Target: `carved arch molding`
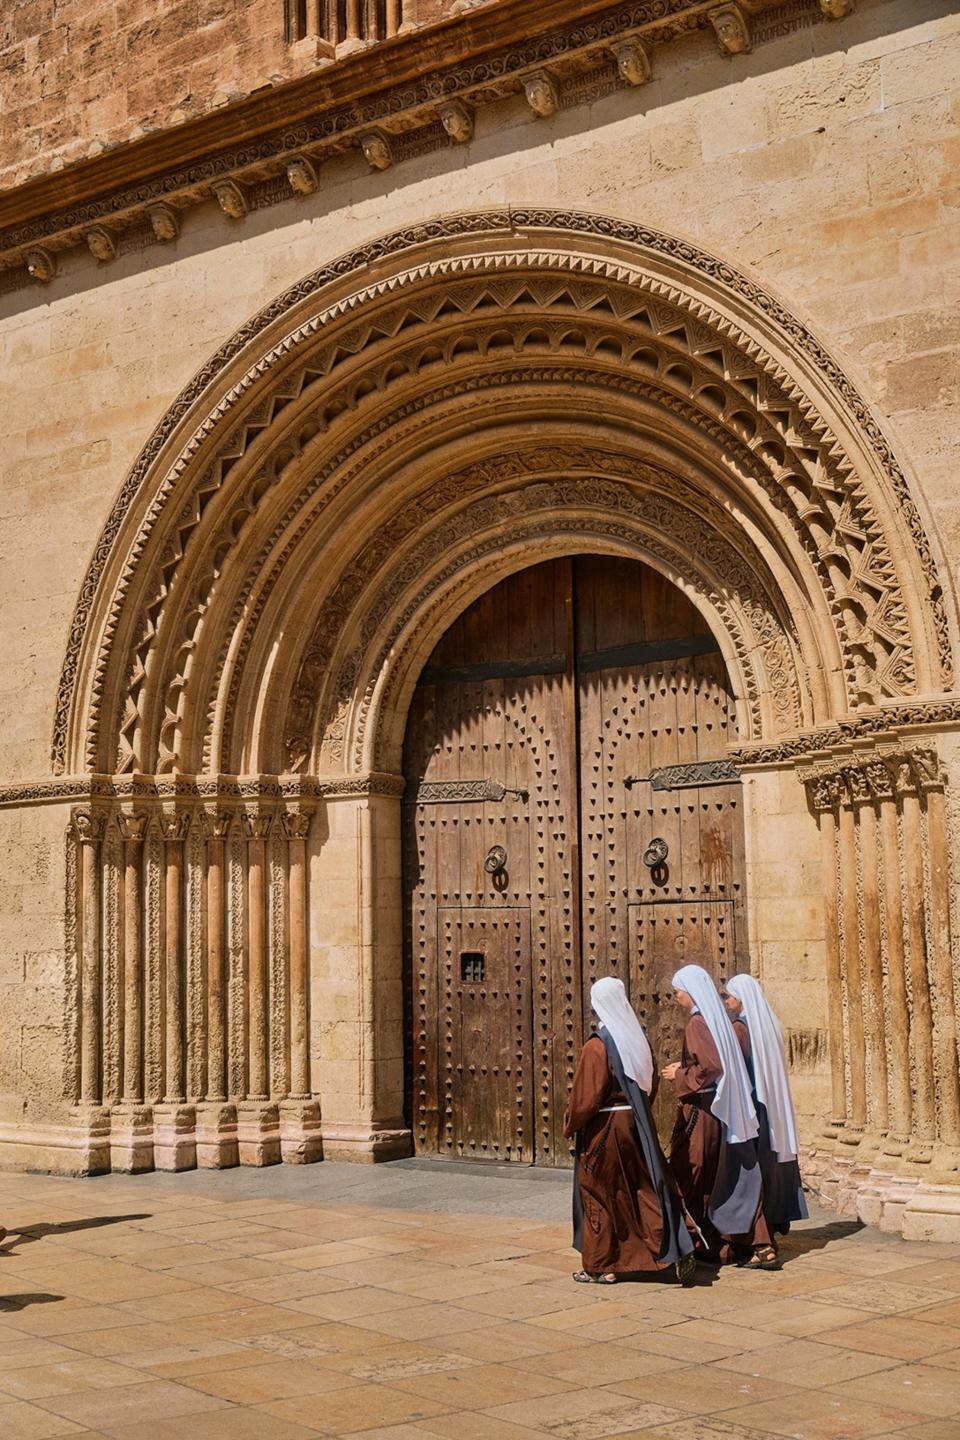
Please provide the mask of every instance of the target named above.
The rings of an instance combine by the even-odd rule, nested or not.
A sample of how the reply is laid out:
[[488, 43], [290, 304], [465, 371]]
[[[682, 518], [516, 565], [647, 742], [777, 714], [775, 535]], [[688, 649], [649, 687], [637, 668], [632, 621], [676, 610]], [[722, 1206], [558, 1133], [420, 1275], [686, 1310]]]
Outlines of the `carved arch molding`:
[[303, 279], [255, 317], [197, 374], [166, 415], [128, 476], [95, 552], [74, 618], [57, 701], [52, 761], [56, 772], [222, 774], [389, 768], [397, 762], [396, 714], [433, 639], [480, 588], [539, 553], [598, 546], [640, 555], [679, 578], [720, 634], [738, 693], [741, 742], [771, 744], [877, 707], [943, 694], [952, 687], [951, 630], [933, 555], [902, 471], [865, 403], [819, 342], [773, 298], [721, 261], [671, 237], [613, 220], [572, 213], [516, 211], [457, 216], [390, 235]]
[[[399, 796], [404, 715], [419, 670], [451, 619], [505, 574], [550, 556], [587, 550], [638, 557], [660, 569], [700, 606], [723, 650], [736, 697], [740, 763], [807, 759], [960, 715], [953, 689], [952, 628], [933, 553], [904, 474], [863, 398], [813, 334], [752, 280], [688, 243], [632, 224], [571, 212], [518, 210], [454, 216], [393, 233], [305, 277], [254, 317], [193, 377], [142, 450], [103, 530], [76, 608], [58, 693], [50, 780], [42, 794], [77, 797], [68, 851], [65, 1095], [91, 1108], [87, 1169], [315, 1158], [319, 1143], [307, 952], [311, 821], [320, 796]], [[814, 808], [823, 839], [825, 889], [836, 921], [828, 975], [835, 1088], [832, 1132], [851, 1144], [894, 1125], [900, 1152], [960, 1142], [960, 1101], [946, 1078], [907, 1114], [910, 1067], [925, 1057], [922, 1017], [890, 1074], [891, 1099], [868, 1089], [864, 1015], [877, 1016], [889, 967], [912, 966], [909, 993], [923, 995], [943, 1054], [955, 1057], [954, 999], [946, 982], [949, 918], [941, 871], [929, 865], [897, 910], [903, 853], [936, 855], [942, 833], [938, 782]], [[403, 1096], [379, 1094], [375, 1063], [349, 1130], [388, 1150]], [[870, 886], [883, 860], [889, 923], [877, 930]], [[850, 876], [867, 878], [860, 923]], [[898, 1036], [894, 1013], [866, 1034]], [[898, 949], [898, 915], [914, 926]]]

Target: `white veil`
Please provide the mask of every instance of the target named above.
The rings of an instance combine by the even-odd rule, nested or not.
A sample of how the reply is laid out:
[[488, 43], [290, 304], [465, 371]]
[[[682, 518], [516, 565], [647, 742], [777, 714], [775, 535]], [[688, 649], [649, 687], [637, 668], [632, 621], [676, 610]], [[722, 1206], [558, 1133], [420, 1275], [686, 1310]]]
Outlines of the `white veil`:
[[786, 1162], [795, 1158], [798, 1152], [798, 1141], [795, 1116], [789, 1085], [781, 1026], [755, 978], [747, 974], [736, 974], [727, 982], [726, 989], [740, 1001], [750, 1037], [757, 1098], [766, 1109], [772, 1146], [779, 1161]]
[[685, 965], [672, 976], [673, 986], [690, 994], [710, 1032], [718, 1051], [723, 1071], [711, 1107], [712, 1112], [726, 1127], [729, 1143], [743, 1143], [756, 1137], [759, 1129], [745, 1061], [730, 1018], [708, 973], [699, 965]]
[[630, 1004], [622, 981], [615, 977], [605, 977], [595, 982], [591, 988], [590, 1004], [600, 1023], [610, 1035], [615, 1045], [625, 1072], [648, 1096], [651, 1090], [654, 1069], [652, 1051], [642, 1026]]

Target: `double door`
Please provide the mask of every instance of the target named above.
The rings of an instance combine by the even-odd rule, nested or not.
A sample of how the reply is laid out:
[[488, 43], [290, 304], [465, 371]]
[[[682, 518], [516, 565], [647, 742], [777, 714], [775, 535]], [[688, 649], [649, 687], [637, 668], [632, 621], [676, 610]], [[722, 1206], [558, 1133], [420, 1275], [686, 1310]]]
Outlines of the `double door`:
[[[407, 727], [404, 859], [407, 984], [407, 1089], [411, 1123], [418, 1152], [557, 1166], [571, 1162], [561, 1122], [578, 1049], [590, 1029], [589, 985], [604, 974], [621, 976], [661, 1063], [678, 1057], [681, 1017], [670, 997], [670, 977], [680, 964], [696, 960], [718, 977], [743, 967], [743, 829], [739, 782], [724, 757], [733, 722], [733, 704], [722, 656], [702, 617], [678, 589], [638, 561], [580, 555], [537, 565], [510, 577], [478, 599], [444, 636], [420, 677]], [[662, 1133], [673, 1121], [669, 1095], [654, 1107]]]

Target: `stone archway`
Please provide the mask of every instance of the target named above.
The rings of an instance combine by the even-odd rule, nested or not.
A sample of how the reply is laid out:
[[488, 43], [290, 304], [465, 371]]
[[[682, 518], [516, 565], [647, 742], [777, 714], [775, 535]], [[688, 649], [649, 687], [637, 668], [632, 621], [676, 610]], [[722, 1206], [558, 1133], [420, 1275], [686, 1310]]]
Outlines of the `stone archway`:
[[563, 212], [515, 211], [453, 216], [394, 234], [307, 277], [245, 325], [197, 375], [164, 418], [123, 485], [82, 590], [60, 681], [52, 764], [92, 802], [76, 815], [80, 927], [67, 967], [79, 1021], [69, 1051], [66, 1091], [98, 1114], [100, 1164], [181, 1163], [313, 1157], [319, 1147], [388, 1154], [403, 1146], [398, 922], [400, 743], [415, 678], [441, 633], [483, 588], [534, 559], [586, 549], [644, 559], [684, 588], [718, 634], [737, 700], [737, 746], [756, 816], [780, 823], [801, 855], [818, 850], [817, 826], [792, 766], [840, 777], [821, 825], [828, 905], [808, 925], [832, 1008], [796, 1046], [817, 1055], [819, 1029], [829, 1029], [834, 1075], [832, 1131], [864, 1152], [893, 1134], [885, 1090], [864, 1081], [899, 1021], [883, 983], [891, 934], [894, 963], [927, 977], [933, 1029], [947, 1047], [931, 1085], [933, 1134], [895, 1133], [900, 1149], [960, 1141], [942, 896], [929, 880], [911, 951], [896, 952], [896, 915], [875, 935], [850, 890], [852, 874], [891, 896], [905, 822], [872, 847], [871, 813], [882, 827], [886, 792], [845, 778], [870, 763], [927, 770], [915, 831], [925, 855], [936, 838], [941, 767], [903, 735], [954, 719], [952, 630], [934, 554], [902, 471], [866, 403], [817, 338], [753, 281], [685, 242], [611, 219]]

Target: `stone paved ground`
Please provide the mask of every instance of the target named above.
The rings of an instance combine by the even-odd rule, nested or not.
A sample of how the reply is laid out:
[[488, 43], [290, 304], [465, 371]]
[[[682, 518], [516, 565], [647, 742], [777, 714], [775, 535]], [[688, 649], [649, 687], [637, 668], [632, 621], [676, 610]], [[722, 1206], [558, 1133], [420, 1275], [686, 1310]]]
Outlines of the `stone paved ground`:
[[757, 1440], [761, 1437], [840, 1440], [897, 1435], [915, 1440], [959, 1440], [960, 1423], [960, 1247], [906, 1243], [819, 1212], [788, 1241], [781, 1273], [704, 1272], [691, 1290], [660, 1282], [599, 1289], [570, 1282], [567, 1177], [533, 1172], [507, 1176], [422, 1161], [372, 1168], [327, 1164], [313, 1167], [77, 1181], [37, 1176], [0, 1176], [0, 1216], [13, 1233], [0, 1252], [0, 1437], [4, 1440], [107, 1436], [120, 1440], [294, 1440], [298, 1437], [356, 1435], [368, 1440], [594, 1440], [613, 1435], [640, 1440]]

